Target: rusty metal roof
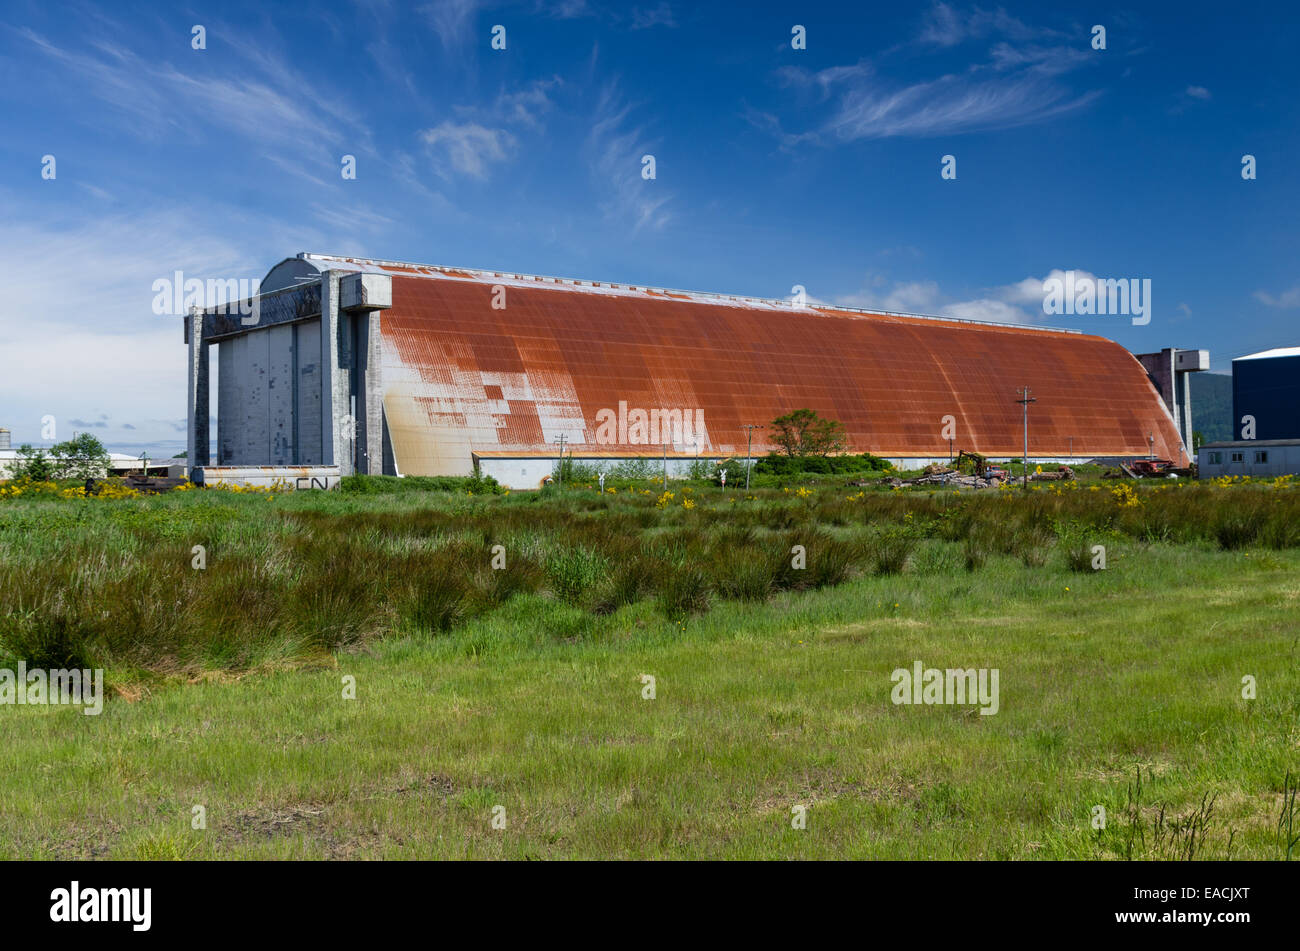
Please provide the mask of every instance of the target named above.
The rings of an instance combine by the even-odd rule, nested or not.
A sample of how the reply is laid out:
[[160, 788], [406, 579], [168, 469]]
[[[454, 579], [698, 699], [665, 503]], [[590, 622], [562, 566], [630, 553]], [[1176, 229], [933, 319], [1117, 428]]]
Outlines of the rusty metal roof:
[[[1117, 342], [1079, 332], [818, 306], [796, 307], [789, 302], [309, 254], [320, 269], [381, 271], [393, 275], [393, 307], [382, 314], [385, 405], [402, 472], [451, 471], [466, 465], [472, 454], [531, 455], [554, 450], [560, 435], [577, 454], [659, 455], [662, 447], [635, 441], [619, 427], [613, 442], [601, 440], [601, 421], [621, 410], [675, 409], [703, 415], [704, 433], [698, 441], [673, 440], [669, 455], [744, 453], [746, 424], [768, 425], [777, 416], [805, 406], [845, 423], [850, 450], [889, 456], [944, 456], [950, 449], [943, 431], [946, 416], [955, 418], [955, 447], [994, 455], [1019, 455], [1023, 442], [1017, 388], [1028, 385], [1036, 401], [1030, 411], [1030, 455], [1155, 455], [1178, 460], [1180, 443], [1172, 418], [1139, 362]], [[770, 428], [754, 430], [754, 451], [770, 450]], [[505, 289], [505, 309], [492, 308], [497, 284]]]

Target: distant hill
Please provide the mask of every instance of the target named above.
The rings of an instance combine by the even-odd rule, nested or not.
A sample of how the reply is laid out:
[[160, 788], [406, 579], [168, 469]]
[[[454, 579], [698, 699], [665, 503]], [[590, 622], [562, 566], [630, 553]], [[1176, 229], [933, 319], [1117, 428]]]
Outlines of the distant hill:
[[1232, 397], [1232, 376], [1227, 374], [1204, 372], [1189, 374], [1193, 431], [1201, 434], [1205, 442], [1224, 441], [1234, 439]]

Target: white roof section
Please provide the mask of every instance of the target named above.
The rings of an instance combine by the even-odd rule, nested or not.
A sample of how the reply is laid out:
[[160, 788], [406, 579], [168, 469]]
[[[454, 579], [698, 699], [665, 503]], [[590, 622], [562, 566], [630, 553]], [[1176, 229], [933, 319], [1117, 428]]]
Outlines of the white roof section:
[[[107, 452], [112, 467], [122, 467], [129, 464], [139, 463], [141, 456], [115, 452]], [[166, 462], [184, 463], [184, 460], [167, 459], [162, 456], [147, 455], [148, 461], [152, 464], [160, 465]], [[0, 450], [0, 461], [13, 460], [19, 458], [17, 449]], [[33, 447], [45, 452], [48, 458], [51, 451], [49, 447]]]
[[1300, 346], [1294, 347], [1276, 348], [1235, 358], [1233, 362], [1240, 360], [1263, 359], [1300, 356]]

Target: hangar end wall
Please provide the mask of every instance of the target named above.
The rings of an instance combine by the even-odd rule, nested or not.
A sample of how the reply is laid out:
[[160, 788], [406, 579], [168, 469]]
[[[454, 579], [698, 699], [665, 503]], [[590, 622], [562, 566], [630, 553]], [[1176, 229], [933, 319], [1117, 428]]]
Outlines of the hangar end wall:
[[227, 338], [218, 342], [218, 402], [217, 465], [318, 465], [326, 463], [321, 436], [322, 385], [319, 319], [291, 324], [281, 324]]

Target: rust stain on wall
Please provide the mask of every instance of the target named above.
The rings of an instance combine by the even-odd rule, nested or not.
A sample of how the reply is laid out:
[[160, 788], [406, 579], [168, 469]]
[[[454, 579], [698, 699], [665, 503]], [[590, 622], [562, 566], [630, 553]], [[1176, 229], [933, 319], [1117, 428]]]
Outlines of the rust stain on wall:
[[[942, 434], [944, 416], [956, 417], [955, 447], [996, 455], [1019, 455], [1023, 441], [1016, 389], [1028, 385], [1037, 401], [1030, 409], [1030, 455], [1146, 455], [1151, 434], [1155, 455], [1178, 460], [1180, 443], [1172, 420], [1136, 358], [1115, 342], [1091, 335], [930, 319], [699, 298], [689, 294], [608, 288], [470, 272], [393, 267], [393, 307], [383, 315], [385, 401], [401, 470], [414, 473], [413, 460], [445, 460], [471, 451], [529, 453], [554, 447], [561, 433], [574, 451], [645, 455], [647, 447], [629, 441], [597, 443], [598, 412], [620, 407], [702, 410], [706, 432], [699, 445], [670, 446], [670, 454], [744, 452], [746, 423], [767, 425], [774, 417], [805, 406], [845, 423], [850, 449], [890, 456], [946, 456], [950, 446]], [[755, 451], [771, 449], [770, 430], [755, 430]], [[506, 287], [506, 308], [492, 309], [493, 286]]]

